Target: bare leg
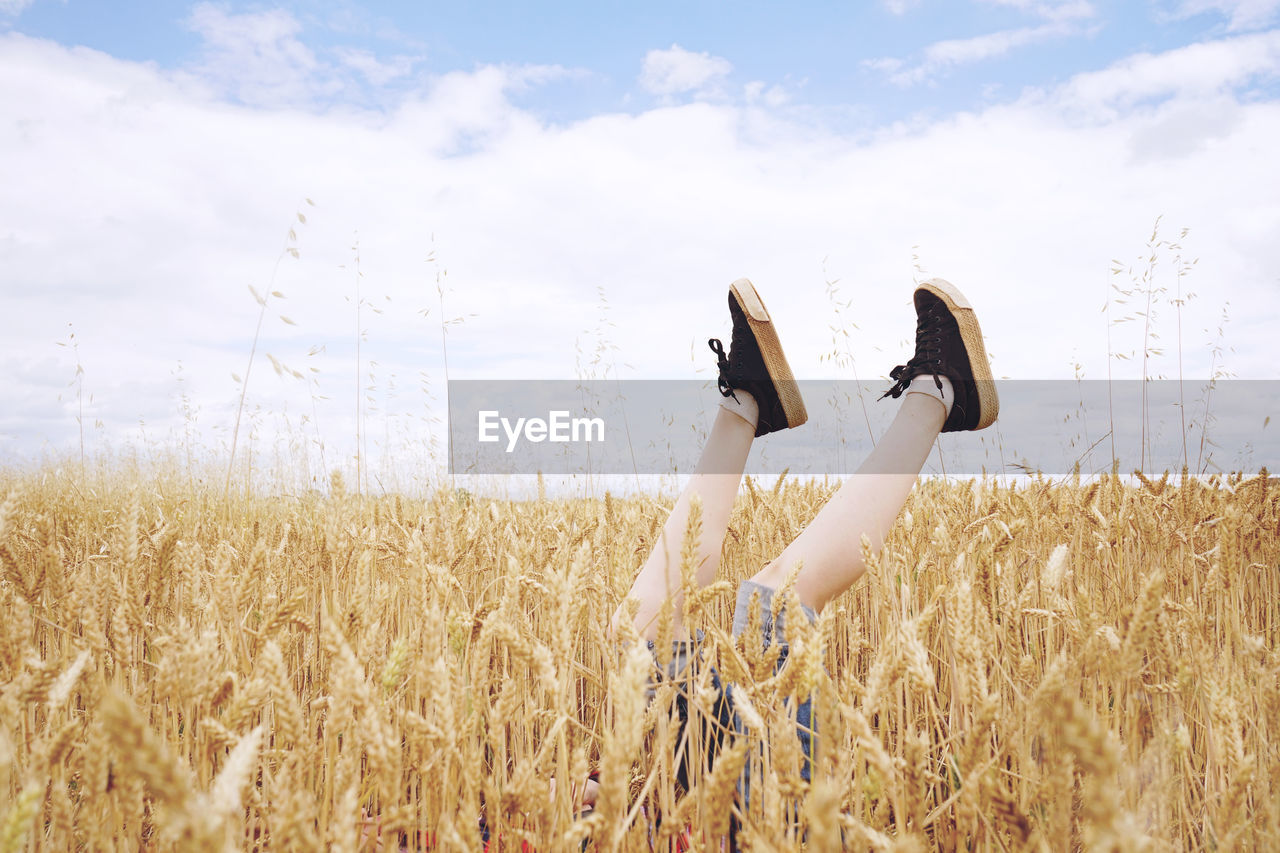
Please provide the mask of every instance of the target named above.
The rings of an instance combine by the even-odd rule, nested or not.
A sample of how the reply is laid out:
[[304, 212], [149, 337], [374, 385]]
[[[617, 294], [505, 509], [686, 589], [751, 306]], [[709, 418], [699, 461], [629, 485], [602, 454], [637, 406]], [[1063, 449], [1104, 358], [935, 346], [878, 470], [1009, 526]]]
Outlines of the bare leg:
[[[697, 542], [695, 569], [699, 587], [713, 582], [719, 566], [722, 547], [731, 512], [754, 437], [755, 425], [724, 408], [720, 408], [694, 474], [680, 495], [652, 551], [633, 584], [629, 596], [638, 598], [640, 603], [634, 622], [637, 631], [644, 640], [656, 640], [657, 618], [665, 602], [670, 598], [674, 606], [674, 639], [687, 639], [682, 619], [681, 552], [687, 529], [693, 500], [697, 497], [701, 504], [701, 532]], [[612, 620], [611, 629], [616, 636], [618, 623], [627, 611], [620, 606]], [[736, 394], [746, 398], [746, 392], [739, 390]]]
[[776, 559], [751, 579], [767, 587], [778, 588], [797, 563], [802, 564], [794, 586], [801, 603], [817, 611], [848, 588], [866, 572], [861, 552], [861, 537], [868, 536], [874, 553], [878, 552], [899, 513], [943, 425], [948, 410], [936, 396], [908, 392], [892, 425], [855, 474], [848, 479], [807, 527]]

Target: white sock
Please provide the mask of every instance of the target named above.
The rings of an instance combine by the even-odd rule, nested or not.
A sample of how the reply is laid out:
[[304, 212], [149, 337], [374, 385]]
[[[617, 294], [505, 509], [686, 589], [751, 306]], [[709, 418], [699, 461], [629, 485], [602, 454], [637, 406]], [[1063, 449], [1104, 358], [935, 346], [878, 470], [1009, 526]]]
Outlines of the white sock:
[[758, 425], [759, 410], [757, 401], [751, 394], [741, 389], [733, 389], [734, 396], [722, 397], [719, 405], [726, 410], [740, 417], [747, 422], [754, 428]]
[[936, 378], [941, 381], [942, 389], [938, 388], [934, 375], [920, 375], [913, 378], [907, 389], [907, 394], [916, 393], [925, 394], [941, 401], [945, 408], [947, 417], [950, 414], [954, 400], [954, 390], [948, 377], [940, 375]]

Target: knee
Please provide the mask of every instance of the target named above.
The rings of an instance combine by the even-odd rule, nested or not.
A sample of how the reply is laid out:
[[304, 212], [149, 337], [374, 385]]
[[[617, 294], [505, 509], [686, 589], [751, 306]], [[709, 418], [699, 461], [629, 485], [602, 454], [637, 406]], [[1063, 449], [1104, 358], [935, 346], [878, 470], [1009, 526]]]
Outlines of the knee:
[[625, 633], [622, 629], [624, 622], [631, 622], [633, 626], [633, 630], [636, 630], [634, 624], [634, 616], [624, 601], [615, 611], [607, 626], [606, 639], [613, 644], [617, 644], [620, 637]]
[[645, 608], [643, 604], [632, 599], [628, 599], [619, 604], [607, 626], [606, 636], [609, 641], [614, 644], [636, 637], [643, 641], [653, 641], [656, 637], [658, 626], [658, 613]]
[[771, 589], [777, 589], [785, 582], [786, 574], [780, 559], [774, 559], [768, 563], [749, 579], [753, 582]]
[[801, 604], [816, 612], [824, 608], [830, 597], [820, 583], [816, 583], [813, 576], [797, 571], [797, 564], [778, 558], [768, 563], [749, 580], [771, 590], [778, 590], [785, 586], [795, 573], [792, 587]]

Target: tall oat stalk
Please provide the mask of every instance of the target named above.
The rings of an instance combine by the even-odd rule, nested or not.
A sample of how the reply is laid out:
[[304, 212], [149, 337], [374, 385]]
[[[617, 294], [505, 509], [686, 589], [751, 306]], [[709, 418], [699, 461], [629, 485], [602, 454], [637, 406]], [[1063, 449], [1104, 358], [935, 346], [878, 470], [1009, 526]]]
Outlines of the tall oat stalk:
[[[240, 386], [240, 394], [235, 420], [224, 485], [224, 500], [229, 494], [230, 482], [234, 466], [241, 423], [249, 381], [269, 301], [273, 298], [283, 298], [283, 294], [273, 288], [281, 264], [285, 257], [299, 259], [298, 238], [295, 226], [291, 225], [288, 231], [281, 251], [274, 263], [266, 294], [260, 294], [251, 284], [247, 287], [260, 308], [243, 378], [233, 372], [232, 377]], [[305, 215], [300, 211], [295, 211], [295, 216], [298, 224], [305, 225], [307, 221]], [[305, 198], [305, 205], [314, 206], [314, 202], [309, 198]], [[292, 326], [292, 321], [282, 315], [281, 320]]]

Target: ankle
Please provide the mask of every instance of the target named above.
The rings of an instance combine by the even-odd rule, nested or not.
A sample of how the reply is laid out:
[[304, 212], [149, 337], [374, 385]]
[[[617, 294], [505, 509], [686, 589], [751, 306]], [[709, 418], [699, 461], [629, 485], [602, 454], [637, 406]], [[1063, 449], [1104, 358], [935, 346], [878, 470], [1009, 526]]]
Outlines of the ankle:
[[738, 416], [751, 425], [753, 429], [757, 427], [759, 419], [759, 406], [753, 395], [743, 389], [734, 389], [732, 396], [721, 397], [720, 407], [733, 414]]
[[948, 377], [940, 375], [922, 374], [912, 379], [906, 391], [907, 395], [918, 394], [929, 396], [939, 401], [944, 407], [947, 416], [949, 416], [955, 399], [953, 385]]

